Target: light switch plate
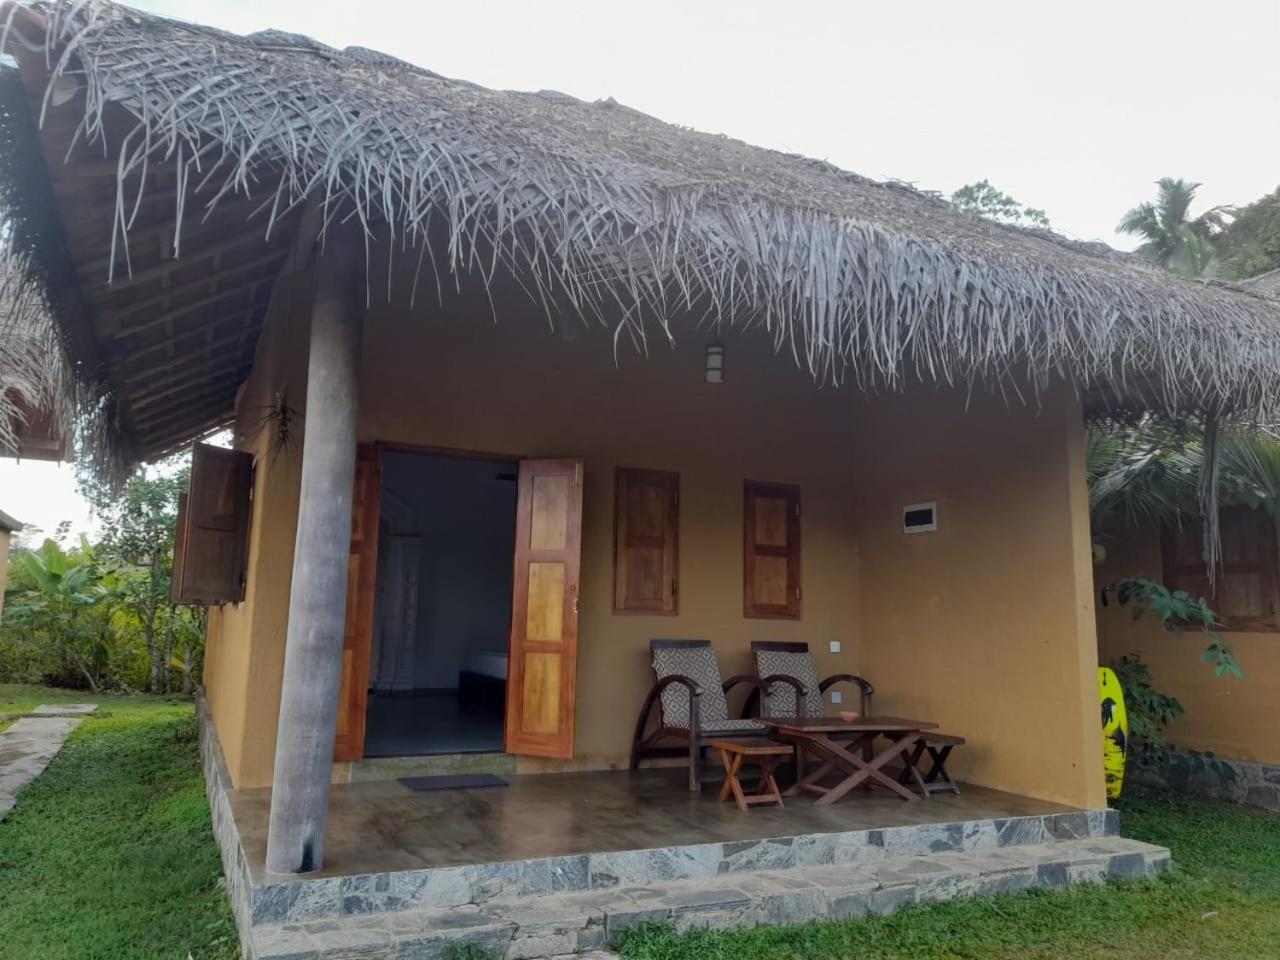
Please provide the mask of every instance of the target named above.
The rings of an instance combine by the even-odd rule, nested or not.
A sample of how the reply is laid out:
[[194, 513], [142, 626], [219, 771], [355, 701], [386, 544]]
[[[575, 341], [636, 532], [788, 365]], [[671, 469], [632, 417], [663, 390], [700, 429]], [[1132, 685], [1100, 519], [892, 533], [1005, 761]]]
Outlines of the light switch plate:
[[831, 691], [830, 693], [831, 699], [832, 704], [838, 704], [842, 703], [842, 693], [839, 691]]
[[833, 640], [829, 644], [829, 649], [831, 653], [841, 653], [841, 642]]

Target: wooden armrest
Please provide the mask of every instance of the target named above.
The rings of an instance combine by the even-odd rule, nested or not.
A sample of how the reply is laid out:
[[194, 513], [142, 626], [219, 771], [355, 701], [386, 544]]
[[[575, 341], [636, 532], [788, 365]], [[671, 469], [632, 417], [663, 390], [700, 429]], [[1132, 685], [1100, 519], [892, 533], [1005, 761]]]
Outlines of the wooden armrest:
[[874, 688], [870, 682], [858, 676], [849, 674], [834, 674], [822, 680], [819, 685], [819, 691], [825, 693], [831, 686], [842, 682], [851, 683], [859, 687], [863, 694], [869, 697], [874, 694]]
[[727, 693], [734, 687], [741, 684], [747, 684], [758, 690], [762, 689], [760, 680], [753, 675], [744, 675], [735, 675], [722, 683], [723, 692]]
[[697, 731], [701, 690], [691, 678], [681, 675], [670, 675], [658, 680], [651, 688], [645, 698], [637, 722], [634, 737], [634, 742], [639, 742], [648, 723], [648, 719], [659, 700], [662, 693], [667, 687], [677, 684], [684, 686], [689, 692], [690, 730]]
[[692, 696], [701, 696], [701, 690], [693, 679], [683, 675], [678, 675], [672, 674], [657, 681], [651, 691], [651, 693], [659, 693], [667, 687], [677, 683], [686, 687]]

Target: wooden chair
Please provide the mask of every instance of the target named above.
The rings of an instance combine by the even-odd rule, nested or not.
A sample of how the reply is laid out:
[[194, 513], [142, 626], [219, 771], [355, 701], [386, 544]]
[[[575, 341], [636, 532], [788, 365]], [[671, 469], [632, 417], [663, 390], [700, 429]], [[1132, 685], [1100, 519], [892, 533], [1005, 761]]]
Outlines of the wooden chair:
[[[859, 714], [868, 716], [874, 689], [869, 681], [851, 674], [834, 674], [818, 681], [816, 661], [807, 643], [784, 641], [753, 641], [751, 647], [756, 674], [761, 681], [765, 702], [760, 715], [771, 717], [822, 717], [825, 713], [823, 695], [839, 682], [852, 684], [859, 688]], [[775, 682], [782, 678], [793, 680], [791, 684]], [[798, 685], [803, 690], [798, 699], [794, 688]], [[746, 709], [752, 709], [755, 704], [749, 703]]]
[[[655, 639], [650, 643], [655, 682], [644, 701], [635, 727], [630, 762], [631, 770], [638, 769], [641, 761], [648, 757], [681, 755], [687, 750], [689, 758], [689, 789], [697, 792], [703, 783], [716, 779], [714, 771], [704, 771], [703, 753], [712, 740], [752, 739], [765, 735], [767, 731], [757, 718], [729, 718], [726, 693], [738, 685], [749, 684], [758, 695], [765, 682], [755, 676], [739, 675], [722, 682], [717, 657], [709, 641]], [[769, 677], [767, 682], [791, 685], [798, 697], [804, 692], [800, 684], [788, 677]], [[659, 713], [656, 729], [645, 735], [656, 707]]]

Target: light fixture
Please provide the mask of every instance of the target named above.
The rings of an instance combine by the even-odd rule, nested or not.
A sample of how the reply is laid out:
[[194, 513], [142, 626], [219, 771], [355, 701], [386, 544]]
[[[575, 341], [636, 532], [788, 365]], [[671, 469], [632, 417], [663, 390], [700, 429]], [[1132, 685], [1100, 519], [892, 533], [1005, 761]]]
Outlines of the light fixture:
[[723, 382], [724, 347], [719, 342], [707, 344], [705, 358], [705, 379], [707, 383], [719, 383]]

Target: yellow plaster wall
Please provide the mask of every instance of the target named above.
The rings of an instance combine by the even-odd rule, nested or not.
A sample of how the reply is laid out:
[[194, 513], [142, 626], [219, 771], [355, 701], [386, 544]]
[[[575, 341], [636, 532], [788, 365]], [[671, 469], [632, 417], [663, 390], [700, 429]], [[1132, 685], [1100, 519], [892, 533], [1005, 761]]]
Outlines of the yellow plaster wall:
[[[936, 719], [949, 732], [965, 736], [969, 743], [955, 755], [953, 773], [985, 785], [1082, 806], [1104, 806], [1100, 735], [1096, 718], [1096, 652], [1089, 567], [1089, 536], [1080, 407], [1068, 390], [1048, 395], [1039, 411], [976, 396], [963, 411], [964, 398], [954, 392], [920, 389], [899, 401], [880, 404], [863, 420], [858, 442], [866, 453], [857, 484], [862, 622], [860, 665], [877, 684], [877, 711]], [[901, 506], [926, 500], [938, 503], [939, 531], [905, 537], [901, 531]]]
[[236, 446], [255, 453], [255, 470], [246, 595], [242, 603], [210, 609], [204, 671], [204, 688], [230, 774], [237, 785], [269, 785], [272, 774], [301, 468], [301, 423], [285, 450], [272, 451], [273, 428], [263, 426], [262, 419], [283, 389], [291, 407], [305, 389], [306, 342], [308, 293], [305, 279], [293, 278], [282, 281], [272, 302], [271, 315], [258, 350], [254, 371], [241, 391], [235, 435]]
[[[804, 639], [817, 653], [820, 671], [869, 674], [882, 692], [880, 706], [936, 716], [975, 741], [958, 766], [988, 784], [1083, 805], [1101, 804], [1101, 770], [1084, 770], [1083, 706], [1092, 701], [1095, 642], [1088, 587], [1079, 588], [1082, 471], [1070, 452], [1080, 442], [1078, 405], [1064, 394], [1040, 415], [982, 400], [975, 416], [958, 415], [965, 398], [954, 392], [866, 399], [851, 388], [819, 389], [761, 334], [726, 336], [726, 383], [709, 386], [702, 377], [704, 335], [687, 334], [678, 350], [654, 341], [645, 360], [623, 345], [616, 366], [611, 332], [574, 326], [553, 334], [535, 309], [495, 322], [459, 308], [405, 314], [375, 304], [365, 330], [359, 427], [360, 440], [534, 457], [579, 456], [585, 461], [576, 765], [624, 765], [637, 710], [651, 679], [646, 645], [653, 636], [712, 639], [725, 676], [750, 670], [748, 643], [754, 639]], [[298, 485], [296, 459], [270, 485], [260, 481], [245, 609], [214, 616], [206, 684], [233, 778], [240, 787], [268, 784], [271, 776]], [[617, 615], [611, 612], [613, 469], [618, 463], [680, 472], [680, 613], [676, 616]], [[742, 483], [747, 478], [800, 484], [803, 498], [803, 620], [749, 620], [742, 616]], [[301, 410], [305, 381], [305, 325], [284, 301], [273, 310], [256, 369], [241, 404], [241, 423], [287, 379], [293, 404]], [[917, 491], [946, 505], [947, 529], [930, 542], [909, 542], [900, 534], [900, 509]], [[1048, 730], [1057, 740], [1026, 736], [1026, 729]], [[827, 653], [830, 640], [841, 640], [841, 654]]]
[[[1207, 641], [1202, 635], [1165, 633], [1150, 613], [1134, 622], [1130, 608], [1113, 605], [1099, 609], [1098, 632], [1103, 659], [1108, 660], [1136, 652], [1150, 665], [1155, 688], [1178, 698], [1187, 712], [1168, 728], [1168, 740], [1179, 746], [1229, 758], [1280, 764], [1280, 745], [1275, 734], [1280, 728], [1280, 634], [1229, 631], [1223, 634], [1245, 671], [1244, 678], [1216, 677], [1213, 668], [1200, 660]], [[1157, 528], [1143, 528], [1121, 541], [1107, 541], [1107, 561], [1095, 571], [1098, 587], [1132, 575], [1162, 580], [1160, 537]]]

